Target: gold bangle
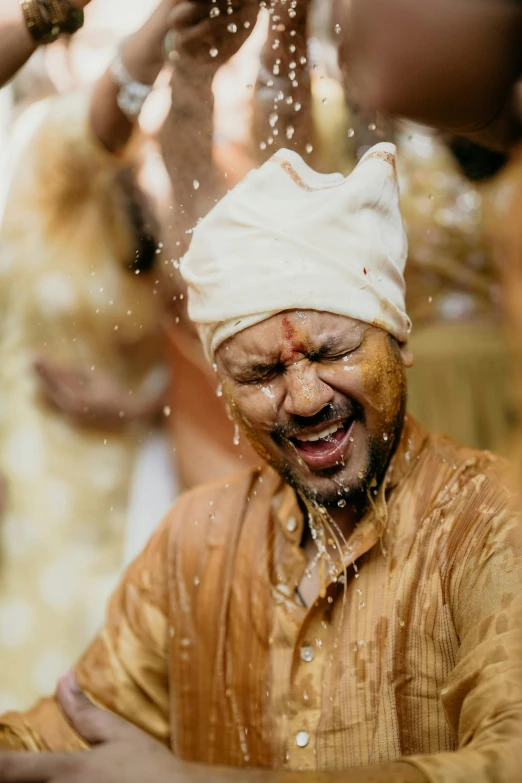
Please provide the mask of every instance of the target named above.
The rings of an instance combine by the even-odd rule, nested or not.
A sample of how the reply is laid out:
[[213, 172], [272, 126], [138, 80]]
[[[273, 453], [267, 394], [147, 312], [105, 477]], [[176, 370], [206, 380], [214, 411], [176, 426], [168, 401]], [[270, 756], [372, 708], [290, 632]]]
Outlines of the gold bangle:
[[41, 45], [51, 43], [62, 35], [71, 35], [83, 26], [84, 18], [83, 10], [72, 8], [67, 0], [19, 0], [27, 27], [34, 41]]

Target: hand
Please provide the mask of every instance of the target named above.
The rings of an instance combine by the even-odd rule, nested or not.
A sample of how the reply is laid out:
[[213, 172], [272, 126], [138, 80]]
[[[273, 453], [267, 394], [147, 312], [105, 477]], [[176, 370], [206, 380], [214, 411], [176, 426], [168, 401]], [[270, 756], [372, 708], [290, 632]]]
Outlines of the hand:
[[174, 7], [169, 16], [171, 47], [170, 58], [177, 68], [190, 76], [196, 75], [201, 68], [205, 68], [205, 72], [216, 70], [238, 52], [251, 33], [255, 25], [259, 9], [257, 0], [233, 0], [229, 3], [225, 0], [218, 0], [214, 3], [209, 0], [183, 0]]
[[89, 371], [75, 368], [70, 369], [46, 357], [38, 357], [33, 364], [40, 381], [40, 388], [48, 402], [79, 424], [117, 428], [123, 426], [130, 421], [145, 420], [159, 414], [163, 403], [163, 390], [153, 397], [137, 393], [130, 395], [127, 389], [123, 388], [112, 376], [98, 371]]
[[157, 783], [175, 783], [181, 779], [180, 772], [184, 765], [178, 761], [166, 747], [129, 723], [111, 713], [96, 707], [81, 690], [74, 675], [70, 674], [63, 678], [58, 685], [57, 698], [67, 718], [74, 729], [93, 749], [87, 752], [67, 753], [41, 753], [7, 752], [0, 753], [0, 783], [102, 783], [143, 783], [148, 780]]

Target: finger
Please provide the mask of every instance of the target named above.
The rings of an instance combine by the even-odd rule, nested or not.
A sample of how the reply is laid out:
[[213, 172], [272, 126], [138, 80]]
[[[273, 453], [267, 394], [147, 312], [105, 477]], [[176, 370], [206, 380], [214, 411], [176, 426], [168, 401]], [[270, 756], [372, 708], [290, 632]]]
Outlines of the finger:
[[74, 729], [87, 743], [94, 745], [125, 738], [134, 727], [117, 716], [95, 705], [81, 689], [75, 675], [71, 672], [60, 680], [57, 689], [57, 699], [64, 713]]
[[73, 770], [75, 763], [75, 754], [19, 752], [0, 752], [0, 783], [46, 783], [59, 775], [63, 775]]

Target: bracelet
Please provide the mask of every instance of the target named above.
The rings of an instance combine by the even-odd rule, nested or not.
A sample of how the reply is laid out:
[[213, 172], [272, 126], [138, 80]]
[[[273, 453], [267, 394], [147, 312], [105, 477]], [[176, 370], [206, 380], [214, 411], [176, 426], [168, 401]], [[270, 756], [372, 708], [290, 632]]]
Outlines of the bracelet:
[[135, 122], [140, 113], [145, 102], [153, 89], [153, 85], [146, 85], [133, 79], [123, 62], [122, 56], [123, 42], [118, 48], [117, 53], [110, 66], [110, 73], [115, 83], [119, 88], [117, 99], [118, 106], [122, 112], [131, 122]]
[[72, 35], [84, 25], [84, 15], [83, 10], [73, 8], [67, 0], [19, 0], [29, 33], [35, 42], [39, 44], [48, 44], [53, 42], [63, 35]]

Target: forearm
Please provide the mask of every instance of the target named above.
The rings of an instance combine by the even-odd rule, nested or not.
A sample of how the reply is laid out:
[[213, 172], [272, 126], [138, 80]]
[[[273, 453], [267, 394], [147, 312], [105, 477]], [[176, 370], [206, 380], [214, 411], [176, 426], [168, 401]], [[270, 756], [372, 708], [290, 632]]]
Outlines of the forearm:
[[213, 117], [214, 99], [212, 91], [212, 73], [203, 69], [188, 71], [175, 69], [171, 82], [172, 94], [172, 106], [161, 133], [161, 145], [166, 167], [172, 183], [176, 208], [173, 217], [178, 222], [182, 232], [192, 227], [224, 192], [219, 181], [212, 155], [213, 145]]
[[305, 154], [307, 145], [312, 142], [311, 80], [308, 60], [307, 33], [306, 26], [307, 2], [297, 7], [298, 15], [294, 18], [288, 17], [283, 6], [280, 24], [270, 26], [269, 34], [261, 55], [261, 65], [255, 89], [253, 111], [253, 136], [256, 149], [262, 152], [261, 158], [269, 156], [276, 150], [283, 147], [294, 149], [301, 154]]
[[[167, 16], [164, 2], [156, 10], [142, 28], [127, 39], [122, 46], [121, 55], [122, 61], [132, 79], [146, 85], [154, 84], [163, 66], [163, 44], [167, 30]], [[112, 153], [116, 154], [122, 150], [129, 141], [136, 122], [124, 114], [118, 104], [119, 87], [116, 83], [109, 68], [96, 84], [93, 93], [90, 112], [91, 122], [94, 133], [104, 147]]]
[[1, 0], [0, 7], [0, 87], [4, 86], [17, 72], [31, 56], [37, 47], [29, 32], [19, 5], [18, 0]]

